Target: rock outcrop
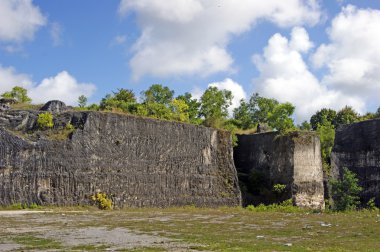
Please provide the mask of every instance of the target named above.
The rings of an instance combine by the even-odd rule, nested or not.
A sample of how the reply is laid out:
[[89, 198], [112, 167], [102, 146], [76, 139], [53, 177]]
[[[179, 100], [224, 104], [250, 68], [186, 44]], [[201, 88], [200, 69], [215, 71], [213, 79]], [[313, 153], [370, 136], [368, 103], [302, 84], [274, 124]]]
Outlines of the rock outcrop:
[[50, 112], [53, 113], [61, 113], [67, 111], [68, 109], [65, 103], [61, 101], [57, 100], [53, 100], [48, 102], [39, 110], [44, 111]]
[[339, 126], [336, 132], [334, 146], [331, 154], [332, 170], [332, 177], [337, 179], [342, 175], [342, 171], [344, 167], [355, 173], [358, 177], [360, 186], [364, 189], [361, 194], [361, 201], [364, 206], [370, 199], [375, 198], [376, 205], [380, 207], [380, 119], [375, 120], [370, 120], [352, 124]]
[[234, 159], [242, 189], [243, 201], [245, 205], [252, 204], [280, 202], [287, 199], [292, 198], [293, 202], [296, 206], [318, 209], [324, 209], [324, 198], [323, 175], [319, 138], [315, 135], [311, 133], [300, 133], [296, 132], [285, 136], [281, 136], [274, 132], [269, 133], [246, 135], [238, 135], [238, 145], [234, 150]]
[[[50, 133], [36, 130], [36, 119], [39, 111], [15, 111], [0, 112], [0, 205], [7, 205], [17, 203], [36, 203], [44, 205], [74, 205], [90, 203], [90, 196], [98, 192], [104, 192], [111, 197], [116, 207], [164, 207], [189, 205], [213, 207], [218, 206], [237, 206], [241, 204], [241, 197], [232, 155], [231, 138], [230, 133], [205, 127], [110, 113], [90, 112], [67, 112], [54, 115], [54, 128]], [[53, 107], [49, 111], [56, 111]]]

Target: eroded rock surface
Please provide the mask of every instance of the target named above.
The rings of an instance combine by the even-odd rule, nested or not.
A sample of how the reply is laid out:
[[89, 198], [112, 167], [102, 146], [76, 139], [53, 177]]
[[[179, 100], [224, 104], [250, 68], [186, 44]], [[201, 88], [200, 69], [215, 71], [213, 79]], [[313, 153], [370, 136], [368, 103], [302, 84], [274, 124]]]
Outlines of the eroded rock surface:
[[61, 101], [57, 100], [53, 100], [48, 102], [39, 110], [44, 111], [50, 112], [53, 113], [61, 113], [67, 111], [68, 109], [65, 103]]
[[338, 178], [342, 175], [342, 171], [344, 167], [355, 173], [358, 177], [360, 186], [364, 189], [361, 195], [362, 204], [365, 205], [371, 198], [375, 198], [376, 205], [380, 207], [380, 120], [370, 120], [352, 124], [340, 126], [336, 131], [335, 141], [331, 156], [332, 164], [332, 177]]
[[60, 128], [66, 134], [65, 128], [68, 123], [76, 128], [62, 140], [53, 140], [49, 134], [36, 131], [36, 119], [39, 111], [14, 111], [0, 112], [0, 205], [7, 205], [17, 203], [29, 203], [64, 205], [89, 204], [90, 196], [98, 192], [104, 192], [111, 197], [116, 206], [149, 207], [161, 207], [191, 205], [212, 207], [221, 205], [234, 206], [240, 205], [241, 198], [233, 159], [230, 134], [226, 132], [204, 127], [109, 113], [89, 112], [67, 112], [54, 115], [54, 130], [59, 133]]
[[[284, 136], [280, 136], [275, 132], [247, 135], [238, 135], [238, 145], [234, 150], [234, 158], [240, 181], [243, 188], [242, 192], [245, 205], [249, 204], [270, 203], [279, 202], [291, 198], [297, 206], [319, 209], [324, 209], [324, 198], [323, 175], [319, 138], [315, 135], [311, 133], [293, 133]], [[281, 192], [275, 191], [274, 185], [286, 185], [286, 188]]]

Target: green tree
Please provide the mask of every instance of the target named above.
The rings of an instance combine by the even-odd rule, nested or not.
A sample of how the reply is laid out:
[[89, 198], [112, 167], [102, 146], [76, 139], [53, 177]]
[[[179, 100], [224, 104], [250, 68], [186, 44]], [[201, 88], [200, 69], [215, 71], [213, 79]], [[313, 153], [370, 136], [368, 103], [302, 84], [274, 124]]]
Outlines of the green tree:
[[279, 105], [279, 103], [277, 100], [268, 98], [261, 97], [258, 93], [254, 93], [251, 97], [249, 101], [249, 105], [252, 121], [257, 124], [260, 123], [268, 123], [269, 125], [268, 116], [269, 114], [273, 113], [275, 107]]
[[136, 99], [135, 95], [133, 91], [129, 89], [125, 89], [121, 88], [120, 90], [119, 88], [117, 92], [113, 92], [113, 95], [114, 99], [120, 102], [129, 103], [136, 103]]
[[144, 103], [155, 103], [168, 105], [172, 101], [174, 93], [174, 91], [169, 89], [168, 87], [160, 85], [161, 84], [155, 84], [151, 86], [150, 86], [148, 90], [147, 90], [142, 93], [144, 98]]
[[241, 101], [240, 106], [234, 110], [234, 119], [241, 125], [242, 129], [246, 129], [251, 128], [260, 123], [264, 123], [277, 130], [282, 131], [294, 128], [294, 123], [291, 117], [294, 112], [295, 108], [291, 103], [279, 103], [277, 100], [268, 98], [261, 97], [258, 93], [254, 93], [250, 98], [249, 102]]
[[231, 92], [227, 90], [220, 90], [216, 87], [209, 87], [203, 94], [200, 100], [201, 102], [200, 112], [199, 114], [205, 118], [204, 124], [207, 126], [216, 127], [218, 128], [222, 126], [223, 122], [228, 115], [228, 108], [232, 103], [232, 99], [233, 97]]
[[88, 100], [86, 96], [82, 95], [81, 94], [78, 98], [78, 105], [81, 109], [82, 108], [86, 107], [87, 101]]
[[380, 118], [380, 106], [374, 114], [373, 118]]
[[182, 122], [189, 122], [189, 107], [185, 101], [178, 99], [173, 99], [170, 105], [172, 112], [172, 114], [171, 119], [174, 120]]
[[89, 110], [94, 111], [99, 111], [100, 109], [99, 105], [94, 103], [90, 105], [86, 108]]
[[233, 113], [233, 117], [235, 121], [238, 128], [245, 130], [253, 128], [254, 128], [258, 125], [254, 122], [253, 123], [252, 117], [250, 112], [250, 108], [249, 103], [247, 103], [243, 98], [240, 102], [240, 106], [234, 109]]
[[353, 108], [349, 106], [346, 106], [338, 112], [336, 116], [335, 123], [335, 125], [336, 127], [340, 125], [349, 124], [359, 121], [359, 115]]
[[335, 110], [324, 108], [319, 111], [318, 111], [313, 115], [312, 116], [310, 120], [310, 123], [313, 130], [317, 130], [318, 126], [320, 125], [324, 125], [329, 122], [334, 125], [335, 125], [336, 118], [337, 114]]
[[278, 105], [274, 107], [273, 111], [269, 112], [268, 115], [268, 125], [273, 128], [279, 131], [283, 132], [283, 131], [295, 128], [294, 125], [293, 119], [291, 117], [294, 112], [295, 108], [292, 104], [287, 102], [288, 103], [278, 104]]
[[158, 84], [154, 84], [148, 88], [148, 90], [142, 92], [143, 98], [144, 99], [141, 105], [139, 105], [137, 112], [140, 115], [142, 115], [155, 118], [160, 119], [172, 120], [173, 116], [173, 105], [172, 103], [173, 99], [174, 91], [165, 86]]
[[193, 99], [191, 94], [187, 92], [185, 94], [181, 95], [180, 95], [175, 99], [184, 101], [187, 105], [188, 106], [188, 110], [189, 120], [191, 123], [198, 124], [200, 123], [199, 113], [200, 105], [201, 107], [200, 101], [199, 103], [197, 99]]
[[342, 177], [340, 180], [331, 180], [332, 196], [334, 201], [333, 208], [338, 211], [356, 210], [360, 203], [360, 199], [359, 195], [363, 188], [358, 185], [358, 179], [355, 174], [348, 169], [344, 167]]
[[368, 120], [379, 118], [377, 114], [375, 113], [367, 112], [367, 113], [359, 117], [359, 121], [363, 121]]
[[132, 113], [136, 113], [136, 105], [137, 107], [135, 95], [132, 90], [124, 89], [118, 89], [118, 91], [117, 92], [113, 92], [113, 94], [108, 94], [101, 100], [100, 105], [100, 109], [103, 110], [120, 110], [124, 112]]
[[304, 120], [301, 124], [301, 125], [298, 126], [300, 130], [304, 130], [308, 131], [312, 129], [311, 124], [309, 122], [305, 121]]
[[17, 102], [22, 103], [29, 103], [31, 102], [31, 98], [27, 96], [27, 91], [25, 88], [18, 86], [14, 86], [11, 91], [3, 93], [1, 96], [5, 98], [12, 98], [16, 100]]
[[159, 119], [171, 120], [173, 117], [172, 108], [171, 110], [170, 104], [167, 105], [159, 103], [152, 102], [149, 102], [141, 104], [144, 109], [140, 108], [143, 109], [140, 111], [144, 111], [145, 115], [146, 116]]
[[325, 172], [330, 173], [331, 160], [330, 158], [332, 149], [334, 144], [335, 136], [335, 128], [330, 121], [325, 121], [323, 125], [318, 125], [317, 132], [320, 138], [321, 148], [322, 165]]

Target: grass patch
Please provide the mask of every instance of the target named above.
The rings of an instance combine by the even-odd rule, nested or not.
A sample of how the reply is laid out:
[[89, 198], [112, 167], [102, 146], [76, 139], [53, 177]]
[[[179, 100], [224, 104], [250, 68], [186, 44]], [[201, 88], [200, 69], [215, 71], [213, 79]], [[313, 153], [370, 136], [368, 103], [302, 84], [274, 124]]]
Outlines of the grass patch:
[[[7, 239], [17, 241], [12, 237], [16, 235], [8, 231], [14, 227], [21, 228], [42, 225], [48, 234], [52, 230], [69, 230], [87, 227], [102, 227], [108, 229], [125, 228], [135, 233], [166, 237], [173, 240], [169, 247], [158, 244], [139, 247], [138, 243], [133, 249], [123, 249], [118, 251], [163, 251], [167, 250], [175, 251], [177, 244], [178, 250], [185, 251], [189, 249], [200, 251], [378, 251], [380, 247], [380, 211], [325, 212], [299, 211], [284, 211], [279, 207], [265, 210], [257, 206], [255, 210], [238, 207], [234, 208], [222, 208], [208, 209], [189, 206], [165, 209], [154, 209], [142, 208], [108, 211], [64, 212], [65, 208], [53, 209], [53, 212], [40, 214], [26, 215], [11, 217], [1, 217], [3, 230], [0, 230], [0, 237], [8, 237]], [[28, 236], [15, 236], [20, 244], [37, 249], [47, 249], [42, 246], [60, 247], [62, 245], [51, 240], [36, 238], [42, 235], [41, 231], [34, 233], [28, 233]], [[94, 251], [103, 249], [95, 245], [82, 245], [87, 247], [64, 248], [65, 251], [72, 249]], [[93, 243], [96, 244], [96, 238]]]
[[132, 220], [122, 219], [119, 225], [136, 230], [152, 233], [158, 232], [163, 235], [182, 240], [192, 244], [203, 245], [204, 250], [213, 251], [343, 251], [376, 251], [380, 246], [380, 241], [377, 237], [380, 233], [380, 225], [375, 224], [380, 222], [380, 218], [376, 213], [367, 211], [348, 213], [314, 213], [307, 211], [289, 213], [276, 210], [266, 211], [252, 211], [238, 208], [228, 209], [197, 209], [186, 208], [182, 209], [161, 210], [146, 212], [136, 212], [128, 210], [128, 215]]
[[12, 110], [38, 110], [45, 104], [38, 104], [22, 103], [15, 103], [17, 104], [12, 104], [11, 107]]
[[63, 128], [65, 129], [53, 130], [45, 131], [44, 133], [49, 140], [58, 141], [63, 141], [69, 138], [70, 136], [74, 131], [73, 127], [72, 129], [68, 128]]
[[28, 235], [25, 236], [18, 236], [13, 238], [12, 240], [16, 243], [17, 243], [24, 246], [18, 249], [22, 251], [27, 250], [34, 250], [39, 249], [37, 250], [48, 249], [61, 249], [62, 247], [61, 243], [53, 240], [51, 239], [39, 238], [34, 236]]
[[86, 244], [82, 244], [84, 245], [80, 245], [72, 247], [69, 251], [104, 251], [110, 247], [109, 245], [100, 245]]
[[14, 203], [14, 204], [7, 206], [2, 206], [0, 207], [0, 211], [3, 210], [21, 210], [26, 209], [24, 210], [35, 209], [42, 209], [43, 207], [35, 203], [33, 203], [29, 205], [25, 203]]

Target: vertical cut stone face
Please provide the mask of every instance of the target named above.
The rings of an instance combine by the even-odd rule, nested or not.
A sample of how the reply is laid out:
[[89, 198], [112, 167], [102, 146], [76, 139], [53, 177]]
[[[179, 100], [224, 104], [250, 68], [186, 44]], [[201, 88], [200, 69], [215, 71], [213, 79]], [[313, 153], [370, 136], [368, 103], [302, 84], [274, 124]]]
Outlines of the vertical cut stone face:
[[88, 204], [90, 196], [98, 192], [104, 192], [112, 198], [115, 205], [119, 207], [127, 206], [136, 207], [162, 207], [187, 205], [206, 206], [240, 206], [241, 199], [236, 172], [233, 161], [230, 133], [204, 127], [109, 113], [87, 112], [70, 112], [54, 115], [55, 125], [71, 123], [77, 128], [67, 140], [52, 140], [47, 137], [28, 141], [21, 132], [33, 128], [38, 112], [24, 111], [11, 111], [0, 115], [0, 205], [6, 205], [17, 203], [31, 203], [65, 205]]
[[321, 157], [320, 142], [319, 138], [315, 136], [304, 135], [302, 133], [293, 139], [294, 147], [293, 157], [294, 161], [293, 182], [293, 196], [296, 205], [310, 208], [319, 209], [324, 209], [324, 198], [323, 175], [322, 161]]
[[361, 201], [364, 206], [371, 198], [375, 198], [376, 205], [380, 207], [380, 120], [370, 120], [352, 124], [340, 126], [336, 131], [335, 141], [331, 156], [332, 164], [332, 176], [335, 178], [339, 178], [342, 174], [343, 167], [345, 167], [356, 174], [360, 184], [363, 188], [361, 195]]
[[[303, 207], [318, 209], [324, 208], [323, 174], [320, 150], [320, 142], [318, 137], [310, 133], [294, 133], [284, 136], [280, 136], [273, 132], [260, 134], [244, 135], [238, 135], [238, 145], [234, 150], [234, 158], [242, 188], [243, 204], [255, 204], [264, 203], [268, 204], [281, 201], [292, 198], [295, 205]], [[277, 184], [286, 185], [286, 189], [280, 193], [276, 193], [272, 187]]]

